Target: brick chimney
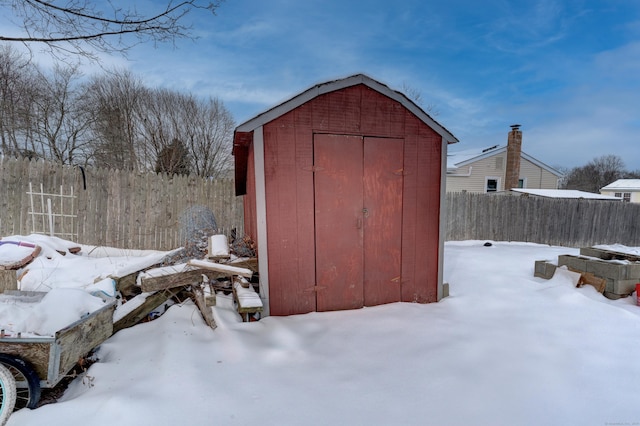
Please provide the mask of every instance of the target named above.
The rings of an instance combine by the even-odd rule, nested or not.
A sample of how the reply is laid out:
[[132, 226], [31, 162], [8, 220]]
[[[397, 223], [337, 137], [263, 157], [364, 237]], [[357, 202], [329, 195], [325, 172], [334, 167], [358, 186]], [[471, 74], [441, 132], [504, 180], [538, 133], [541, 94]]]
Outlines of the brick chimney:
[[512, 130], [508, 134], [507, 157], [506, 161], [505, 182], [504, 189], [507, 190], [518, 187], [520, 171], [521, 153], [522, 137], [522, 133], [519, 129], [521, 125], [515, 124], [511, 126]]

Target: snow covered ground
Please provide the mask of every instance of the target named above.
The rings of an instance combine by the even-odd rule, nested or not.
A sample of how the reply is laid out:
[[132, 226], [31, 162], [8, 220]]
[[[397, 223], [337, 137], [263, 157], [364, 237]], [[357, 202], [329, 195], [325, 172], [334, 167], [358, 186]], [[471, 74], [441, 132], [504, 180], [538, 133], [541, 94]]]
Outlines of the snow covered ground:
[[400, 303], [349, 311], [266, 318], [256, 323], [241, 323], [232, 310], [230, 300], [220, 296], [214, 314], [219, 327], [214, 331], [205, 325], [193, 304], [174, 305], [160, 319], [120, 331], [100, 347], [97, 361], [88, 371], [91, 380], [75, 380], [58, 403], [14, 412], [7, 425], [121, 426], [142, 425], [572, 425], [640, 424], [640, 403], [637, 392], [640, 375], [640, 308], [635, 305], [635, 296], [611, 302], [589, 286], [577, 290], [565, 275], [549, 281], [533, 277], [534, 260], [555, 260], [559, 254], [577, 254], [577, 250], [532, 244], [496, 243], [490, 248], [477, 241], [447, 243], [445, 250], [445, 279], [450, 285], [450, 296], [438, 303], [424, 305]]

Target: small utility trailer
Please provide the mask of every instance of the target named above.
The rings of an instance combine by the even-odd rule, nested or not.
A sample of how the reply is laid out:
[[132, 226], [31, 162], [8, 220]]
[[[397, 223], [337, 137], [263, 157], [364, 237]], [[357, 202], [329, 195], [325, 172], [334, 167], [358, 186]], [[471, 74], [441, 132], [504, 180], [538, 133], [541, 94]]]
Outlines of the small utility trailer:
[[[116, 305], [116, 301], [110, 301], [98, 310], [88, 314], [79, 320], [56, 332], [54, 336], [32, 337], [9, 336], [0, 334], [0, 363], [10, 370], [15, 379], [15, 390], [17, 395], [15, 409], [26, 408], [35, 408], [40, 398], [41, 388], [51, 388], [58, 384], [73, 368], [79, 361], [113, 334], [113, 315]], [[6, 389], [4, 385], [2, 391], [3, 403], [7, 395], [13, 389]]]

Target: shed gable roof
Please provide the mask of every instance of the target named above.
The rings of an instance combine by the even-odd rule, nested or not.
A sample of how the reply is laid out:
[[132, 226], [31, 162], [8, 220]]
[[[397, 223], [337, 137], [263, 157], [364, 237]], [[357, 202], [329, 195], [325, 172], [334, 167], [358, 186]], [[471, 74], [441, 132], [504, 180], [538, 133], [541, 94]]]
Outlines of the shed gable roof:
[[403, 94], [390, 88], [386, 85], [363, 74], [357, 74], [349, 77], [315, 85], [307, 90], [276, 106], [239, 125], [236, 129], [236, 133], [249, 132], [281, 116], [303, 104], [323, 94], [360, 84], [362, 84], [400, 103], [417, 117], [439, 134], [449, 143], [455, 143], [460, 141], [444, 127], [437, 122], [422, 109]]

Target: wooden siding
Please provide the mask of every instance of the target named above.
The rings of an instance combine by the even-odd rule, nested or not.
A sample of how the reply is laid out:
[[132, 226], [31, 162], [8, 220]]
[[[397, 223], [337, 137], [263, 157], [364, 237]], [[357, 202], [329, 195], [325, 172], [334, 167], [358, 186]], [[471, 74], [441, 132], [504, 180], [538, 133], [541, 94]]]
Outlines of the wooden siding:
[[363, 141], [361, 136], [354, 136], [319, 134], [314, 137], [314, 163], [316, 168], [314, 189], [315, 199], [315, 229], [317, 310], [322, 311], [359, 308], [363, 306], [364, 283], [363, 228]]
[[402, 301], [436, 302], [437, 296], [441, 155], [441, 137], [399, 103], [364, 85], [358, 85], [321, 95], [264, 125], [265, 171], [270, 310], [272, 315], [285, 315], [315, 311], [315, 258], [313, 180], [313, 135], [321, 133], [404, 139], [406, 145], [404, 157], [407, 166], [404, 171], [403, 195], [407, 190], [409, 199], [403, 201], [402, 260]]
[[247, 162], [247, 171], [246, 186], [243, 188], [249, 196], [243, 196], [244, 216], [244, 225], [245, 235], [252, 239], [259, 248], [259, 243], [257, 228], [256, 194], [255, 171], [255, 153], [254, 146], [252, 145], [248, 147]]
[[362, 221], [364, 225], [364, 306], [372, 306], [401, 300], [401, 279], [402, 215], [404, 152], [404, 139], [387, 138], [364, 138], [363, 202]]
[[269, 286], [270, 314], [275, 315], [286, 315], [313, 311], [316, 309], [314, 288], [315, 284], [315, 262], [313, 199], [313, 136], [310, 126], [312, 110], [304, 105], [297, 109], [264, 126], [266, 207], [269, 274]]

